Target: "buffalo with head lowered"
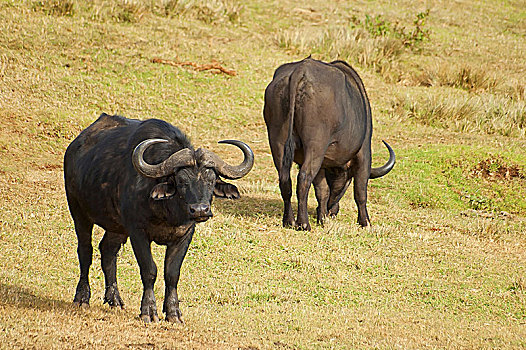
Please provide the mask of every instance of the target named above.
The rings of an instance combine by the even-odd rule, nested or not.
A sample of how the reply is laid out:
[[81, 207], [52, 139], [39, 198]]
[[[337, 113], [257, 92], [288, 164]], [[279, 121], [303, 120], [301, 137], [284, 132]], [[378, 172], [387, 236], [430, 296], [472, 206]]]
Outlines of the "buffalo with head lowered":
[[[370, 104], [362, 82], [358, 75], [347, 63], [340, 61], [326, 63], [309, 58], [297, 62], [285, 64], [277, 69], [265, 92], [264, 116], [274, 163], [279, 175], [279, 185], [284, 204], [283, 225], [310, 231], [307, 209], [307, 196], [312, 183], [318, 200], [317, 215], [318, 223], [323, 223], [324, 218], [338, 213], [340, 200], [354, 177], [354, 196], [358, 209], [358, 223], [362, 226], [368, 226], [369, 220], [366, 205], [368, 180], [385, 175], [392, 169], [395, 163], [395, 154], [389, 145], [384, 142], [389, 151], [390, 157], [384, 166], [377, 168], [371, 168], [371, 149], [372, 121]], [[292, 188], [290, 172], [293, 161], [300, 165], [297, 181], [298, 214], [296, 221], [291, 205]]]
[[195, 150], [186, 136], [177, 128], [161, 120], [153, 119], [141, 121], [103, 114], [67, 147], [64, 160], [64, 174], [67, 199], [78, 240], [78, 255], [80, 266], [80, 277], [73, 302], [79, 305], [88, 305], [91, 296], [88, 276], [93, 254], [92, 230], [95, 223], [106, 231], [99, 245], [103, 272], [105, 277], [105, 291], [104, 302], [115, 307], [124, 307], [117, 285], [116, 272], [117, 253], [129, 236], [139, 266], [143, 287], [140, 316], [146, 322], [159, 321], [153, 289], [157, 274], [157, 268], [151, 253], [151, 242], [167, 246], [164, 266], [165, 286], [164, 312], [167, 320], [182, 321], [177, 290], [181, 266], [194, 232], [196, 222], [203, 222], [212, 217], [211, 204], [214, 191], [235, 196], [237, 189], [219, 178], [238, 179], [248, 174], [254, 163], [253, 151], [244, 142], [234, 140], [220, 141], [239, 147], [245, 156], [242, 163], [234, 166], [227, 163], [211, 151], [199, 148]]

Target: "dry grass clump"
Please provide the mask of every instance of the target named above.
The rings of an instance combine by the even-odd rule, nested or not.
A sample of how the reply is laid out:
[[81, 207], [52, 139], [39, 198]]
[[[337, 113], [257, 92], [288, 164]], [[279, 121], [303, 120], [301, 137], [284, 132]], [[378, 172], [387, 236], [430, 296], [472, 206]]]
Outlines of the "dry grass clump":
[[450, 76], [446, 75], [444, 81], [444, 85], [447, 85], [467, 90], [471, 92], [482, 90], [485, 91], [491, 90], [498, 85], [498, 79], [494, 76], [489, 75], [488, 72], [483, 69], [470, 67], [471, 66], [463, 66], [456, 72], [455, 72]]
[[356, 63], [362, 66], [374, 69], [377, 72], [383, 74], [389, 72], [394, 61], [402, 52], [404, 46], [402, 41], [393, 37], [380, 36], [374, 37], [365, 30], [361, 28], [335, 27], [330, 28], [308, 27], [299, 29], [285, 30], [278, 32], [276, 39], [279, 46], [305, 56], [307, 56], [313, 53], [319, 54], [321, 59], [329, 61], [337, 58]]
[[524, 101], [526, 98], [526, 86], [525, 86], [523, 81], [516, 81], [512, 82], [508, 82], [508, 83], [503, 85], [502, 90], [502, 94], [508, 97], [513, 100], [518, 101]]
[[139, 0], [124, 0], [114, 1], [94, 0], [88, 7], [87, 11], [91, 14], [91, 18], [103, 21], [110, 18], [118, 22], [127, 22], [132, 23], [139, 22], [144, 16], [151, 15], [165, 17], [183, 16], [195, 18], [202, 21], [207, 24], [223, 22], [239, 22], [244, 7], [233, 0], [209, 0], [205, 1], [183, 0], [164, 0], [159, 2]]
[[186, 1], [181, 1], [180, 7], [183, 13], [187, 13], [192, 15], [205, 23], [210, 24], [217, 22], [227, 21], [232, 22], [239, 22], [244, 9], [244, 6], [232, 0], [216, 0], [198, 1], [188, 0]]
[[[450, 87], [464, 90], [472, 94], [480, 94], [484, 93], [491, 94], [498, 96], [504, 100], [508, 100], [519, 104], [525, 100], [525, 86], [523, 81], [504, 78], [498, 72], [493, 71], [486, 67], [476, 66], [464, 63], [459, 65], [443, 62], [439, 63], [429, 64], [418, 68], [408, 73], [401, 72], [399, 78], [399, 83], [408, 86], [435, 87]], [[503, 106], [509, 105], [504, 103]]]
[[393, 115], [416, 120], [427, 125], [443, 127], [462, 132], [483, 132], [489, 134], [500, 134], [506, 136], [524, 137], [526, 133], [526, 103], [519, 101], [513, 101], [508, 98], [488, 94], [474, 95], [463, 95], [454, 93], [443, 95], [434, 93], [421, 96], [398, 96], [392, 107]]
[[71, 0], [39, 0], [32, 2], [32, 9], [36, 11], [41, 11], [49, 15], [60, 16], [74, 15], [74, 2]]
[[465, 63], [459, 65], [442, 62], [422, 67], [417, 72], [413, 73], [409, 80], [408, 85], [429, 87], [434, 86], [447, 86], [466, 90], [470, 92], [487, 92], [494, 91], [503, 83], [495, 72], [488, 71], [488, 68], [478, 67], [474, 67]]
[[158, 1], [136, 0], [94, 0], [87, 2], [83, 2], [76, 0], [39, 0], [31, 2], [31, 8], [35, 11], [40, 11], [48, 15], [59, 16], [72, 16], [79, 12], [93, 20], [101, 22], [105, 22], [109, 20], [122, 23], [137, 23], [147, 16], [153, 16], [168, 17], [181, 16], [195, 18], [208, 24], [227, 22], [231, 22], [235, 23], [240, 21], [244, 9], [243, 5], [234, 0], [208, 0], [204, 1], [186, 0], [166, 0]]

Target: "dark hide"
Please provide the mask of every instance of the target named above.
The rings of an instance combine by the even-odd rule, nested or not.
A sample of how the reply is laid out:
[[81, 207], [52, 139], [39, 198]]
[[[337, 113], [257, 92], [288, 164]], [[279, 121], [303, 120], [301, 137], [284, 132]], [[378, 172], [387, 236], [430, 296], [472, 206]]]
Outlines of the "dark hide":
[[[372, 121], [369, 101], [362, 82], [357, 73], [346, 63], [342, 61], [326, 63], [309, 58], [298, 62], [284, 64], [277, 69], [271, 83], [266, 87], [265, 95], [264, 116], [274, 163], [279, 175], [279, 184], [284, 204], [283, 225], [310, 231], [307, 209], [307, 199], [310, 186], [314, 185], [318, 205], [317, 210], [317, 222], [322, 224], [326, 216], [338, 214], [340, 200], [354, 177], [354, 196], [358, 209], [358, 223], [362, 226], [368, 226], [369, 220], [366, 205], [368, 180], [388, 173], [394, 165], [395, 155], [391, 148], [384, 142], [390, 153], [390, 159], [384, 166], [371, 169], [371, 147]], [[298, 213], [295, 221], [291, 205], [292, 187], [290, 176], [290, 171], [293, 161], [300, 165], [297, 182]]]
[[[153, 289], [157, 274], [157, 268], [151, 253], [151, 242], [167, 246], [164, 270], [166, 290], [163, 309], [167, 320], [182, 322], [177, 289], [181, 265], [193, 236], [196, 222], [202, 222], [212, 217], [211, 202], [217, 181], [222, 187], [222, 193], [238, 193], [236, 187], [221, 181], [215, 167], [205, 164], [199, 156], [201, 150], [195, 151], [187, 137], [177, 128], [163, 121], [154, 119], [141, 121], [103, 114], [67, 147], [64, 160], [64, 170], [66, 193], [78, 240], [78, 254], [80, 265], [80, 276], [74, 300], [77, 305], [88, 305], [90, 300], [89, 269], [92, 262], [92, 229], [95, 223], [106, 231], [99, 245], [106, 289], [103, 301], [113, 307], [124, 307], [117, 285], [116, 274], [117, 253], [129, 236], [139, 266], [144, 289], [141, 304], [141, 318], [146, 322], [159, 321]], [[193, 156], [192, 165], [175, 168], [166, 176], [155, 178], [144, 176], [132, 165], [132, 155], [137, 145], [146, 139], [164, 139], [168, 142], [154, 144], [144, 152], [144, 161], [153, 165], [161, 163], [177, 151], [185, 149]]]

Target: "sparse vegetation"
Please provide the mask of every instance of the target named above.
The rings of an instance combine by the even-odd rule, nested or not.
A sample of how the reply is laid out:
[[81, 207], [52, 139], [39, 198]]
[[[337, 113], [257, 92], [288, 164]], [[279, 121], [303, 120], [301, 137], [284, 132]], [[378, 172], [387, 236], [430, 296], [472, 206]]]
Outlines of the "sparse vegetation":
[[33, 1], [32, 6], [33, 10], [37, 11], [41, 11], [48, 15], [61, 16], [70, 16], [74, 14], [74, 2], [69, 0], [41, 0], [37, 1]]
[[350, 22], [346, 25], [306, 28], [295, 28], [291, 30], [283, 31], [278, 34], [277, 41], [280, 47], [307, 55], [313, 52], [320, 54], [325, 60], [330, 60], [336, 57], [350, 62], [354, 62], [364, 67], [371, 68], [388, 80], [393, 80], [393, 66], [397, 58], [403, 53], [405, 48], [416, 49], [419, 43], [429, 39], [430, 31], [424, 27], [426, 19], [429, 15], [429, 10], [418, 13], [413, 23], [414, 28], [407, 29], [397, 21], [392, 23], [381, 15], [372, 16], [366, 13], [364, 21], [352, 15]]
[[[86, 9], [88, 14], [93, 20], [104, 21], [108, 19], [112, 19], [117, 22], [132, 23], [137, 23], [145, 16], [172, 17], [177, 16], [190, 17], [194, 17], [207, 24], [211, 24], [223, 22], [229, 22], [236, 23], [240, 21], [244, 6], [232, 0], [209, 0], [205, 1], [179, 0], [148, 1], [134, 0], [96, 1], [89, 3]], [[58, 2], [63, 0], [52, 0]]]
[[488, 134], [499, 134], [507, 136], [515, 136], [524, 137], [526, 133], [526, 104], [522, 102], [515, 102], [507, 98], [502, 98], [491, 95], [464, 95], [453, 93], [443, 95], [436, 93], [428, 94], [416, 98], [407, 96], [399, 96], [397, 101], [393, 105], [393, 113], [399, 117], [414, 119], [424, 124], [448, 128], [455, 131], [464, 132], [484, 132]]
[[462, 89], [472, 93], [479, 92], [491, 92], [495, 91], [501, 87], [503, 83], [494, 72], [488, 72], [486, 67], [474, 67], [465, 63], [459, 66], [450, 65], [443, 62], [442, 64], [436, 64], [425, 67], [421, 70], [417, 71], [416, 76], [412, 77], [411, 85], [428, 87], [433, 86], [447, 86]]
[[[526, 239], [526, 138], [524, 53], [526, 49], [523, 2], [425, 2], [395, 1], [359, 2], [295, 1], [173, 0], [154, 1], [102, 0], [0, 0], [0, 263], [0, 349], [53, 348], [181, 348], [214, 349], [484, 348], [517, 349], [526, 347]], [[102, 304], [104, 281], [96, 248], [91, 272], [92, 304], [88, 310], [70, 307], [78, 276], [75, 237], [63, 190], [62, 157], [69, 142], [102, 112], [117, 113], [134, 118], [158, 117], [180, 126], [198, 147], [208, 147], [230, 160], [240, 156], [235, 150], [216, 144], [219, 139], [241, 138], [254, 149], [257, 161], [250, 175], [237, 182], [243, 196], [239, 201], [214, 200], [214, 219], [199, 225], [182, 268], [179, 293], [185, 326], [163, 322], [146, 326], [137, 318], [142, 286], [130, 243], [125, 244], [119, 257], [118, 281], [127, 310], [115, 311]], [[281, 228], [282, 203], [262, 118], [263, 92], [279, 64], [311, 55], [318, 60], [346, 59], [359, 71], [370, 97], [374, 120], [373, 163], [382, 164], [388, 154], [379, 140], [386, 139], [397, 152], [397, 166], [387, 177], [370, 181], [368, 205], [372, 223], [371, 231], [357, 228], [352, 189], [343, 198], [339, 216], [322, 227], [315, 225], [315, 199], [311, 194], [310, 208], [313, 230], [309, 234]], [[238, 74], [232, 76], [155, 63], [154, 58], [203, 66], [215, 61]], [[159, 307], [164, 298], [163, 271], [160, 267], [155, 290]], [[153, 245], [154, 259], [162, 267], [163, 248]], [[98, 227], [92, 235], [95, 248], [104, 232]]]

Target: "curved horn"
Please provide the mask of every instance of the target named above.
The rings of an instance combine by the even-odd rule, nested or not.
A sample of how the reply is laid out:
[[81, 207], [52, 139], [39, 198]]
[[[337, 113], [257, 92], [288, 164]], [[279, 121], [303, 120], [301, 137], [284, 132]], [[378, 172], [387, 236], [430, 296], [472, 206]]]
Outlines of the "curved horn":
[[223, 140], [218, 143], [222, 143], [234, 145], [241, 149], [244, 155], [244, 159], [242, 163], [236, 166], [231, 165], [227, 163], [214, 153], [205, 149], [198, 149], [197, 151], [203, 165], [214, 168], [222, 177], [229, 179], [238, 179], [248, 174], [254, 163], [254, 154], [250, 147], [243, 142], [236, 140]]
[[174, 169], [179, 167], [195, 165], [195, 161], [193, 153], [190, 149], [185, 148], [174, 153], [168, 158], [159, 164], [153, 165], [147, 163], [143, 157], [145, 150], [155, 143], [166, 143], [170, 141], [163, 139], [148, 139], [143, 141], [138, 145], [135, 148], [132, 155], [132, 163], [137, 171], [144, 176], [154, 178], [166, 176], [173, 173]]
[[385, 175], [391, 171], [395, 164], [395, 154], [392, 148], [386, 142], [382, 140], [389, 152], [389, 159], [383, 166], [371, 169], [370, 179], [381, 177]]

